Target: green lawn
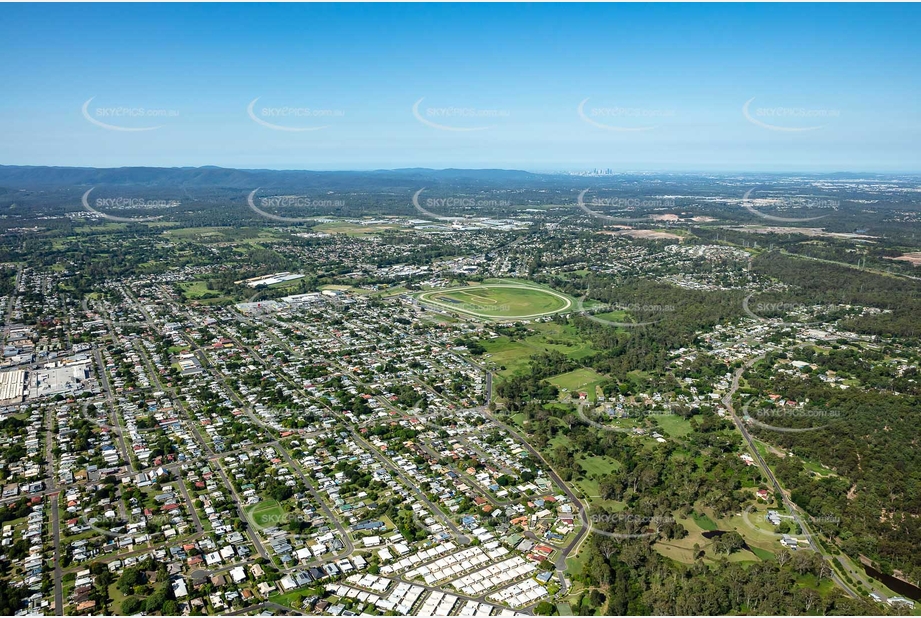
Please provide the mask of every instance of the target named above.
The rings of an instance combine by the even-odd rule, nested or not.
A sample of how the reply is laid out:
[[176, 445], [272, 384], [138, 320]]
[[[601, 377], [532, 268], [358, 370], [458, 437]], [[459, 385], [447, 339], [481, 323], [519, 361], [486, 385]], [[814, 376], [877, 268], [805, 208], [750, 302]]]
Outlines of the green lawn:
[[694, 521], [702, 530], [709, 531], [717, 530], [718, 528], [717, 524], [705, 514], [696, 512], [692, 512], [691, 516]]
[[277, 240], [282, 237], [270, 228], [240, 227], [176, 227], [165, 232], [167, 236], [185, 240], [223, 242], [227, 241], [234, 242], [239, 242], [243, 244], [255, 245], [262, 241], [270, 241]]
[[540, 352], [540, 348], [532, 347], [521, 341], [512, 341], [506, 337], [501, 337], [496, 339], [481, 342], [488, 355], [487, 359], [493, 362], [500, 367], [500, 375], [511, 376], [526, 369], [531, 356]]
[[708, 539], [703, 536], [706, 531], [719, 529], [724, 530], [734, 529], [727, 522], [720, 520], [722, 525], [717, 525], [708, 515], [692, 513], [690, 518], [675, 518], [688, 531], [688, 535], [682, 539], [670, 540], [659, 539], [654, 545], [655, 550], [662, 555], [686, 564], [691, 564], [696, 560], [695, 545], [704, 553], [704, 561], [711, 562], [725, 559], [731, 562], [751, 564], [761, 560], [770, 559], [773, 554], [763, 548], [755, 548], [751, 551], [740, 550], [727, 556], [715, 553], [715, 543], [713, 539]]
[[556, 447], [560, 445], [567, 446], [571, 446], [571, 441], [569, 437], [562, 433], [557, 433], [553, 438], [548, 441], [549, 449], [544, 449], [549, 450]]
[[294, 590], [283, 594], [274, 594], [270, 595], [268, 600], [275, 603], [288, 606], [298, 610], [302, 609], [301, 604], [301, 600], [306, 596], [310, 596], [306, 590]]
[[194, 300], [209, 298], [216, 298], [221, 296], [220, 292], [213, 290], [209, 290], [205, 281], [193, 281], [191, 282], [183, 282], [178, 285], [183, 289], [183, 294], [186, 299]]
[[539, 323], [529, 325], [536, 333], [518, 341], [513, 341], [505, 336], [481, 342], [486, 351], [482, 359], [496, 364], [501, 369], [498, 373], [501, 378], [525, 371], [532, 356], [551, 351], [557, 351], [575, 360], [580, 360], [595, 353], [590, 344], [580, 338], [573, 327], [550, 323]]
[[247, 507], [246, 512], [249, 518], [257, 528], [269, 528], [279, 526], [284, 523], [285, 515], [286, 511], [282, 504], [273, 499], [268, 499]]
[[526, 420], [526, 415], [523, 413], [516, 413], [510, 417], [514, 424], [520, 428], [524, 427], [524, 424]]
[[561, 391], [565, 390], [574, 395], [579, 392], [586, 392], [589, 400], [595, 401], [596, 397], [596, 386], [600, 385], [605, 379], [603, 375], [590, 368], [582, 368], [547, 379], [550, 383], [556, 385]]
[[623, 323], [632, 321], [628, 317], [629, 313], [622, 310], [609, 311], [611, 312], [595, 314], [595, 317], [606, 321]]
[[680, 416], [672, 414], [665, 414], [663, 415], [654, 415], [652, 416], [656, 421], [659, 427], [668, 435], [674, 437], [682, 437], [691, 433], [691, 426], [690, 421]]
[[837, 476], [834, 472], [824, 467], [819, 463], [815, 461], [803, 458], [801, 458], [805, 469], [819, 476]]
[[588, 457], [582, 457], [577, 461], [585, 470], [587, 475], [595, 474], [602, 475], [608, 474], [620, 468], [620, 463], [606, 456], [590, 456]]
[[567, 558], [566, 563], [566, 572], [572, 574], [581, 574], [588, 557], [589, 553], [588, 551], [579, 551], [578, 555]]
[[489, 319], [528, 319], [552, 314], [573, 307], [574, 303], [569, 297], [557, 292], [531, 284], [518, 282], [501, 282], [499, 283], [488, 283], [448, 289], [431, 290], [418, 295], [419, 301], [432, 306], [471, 316]]

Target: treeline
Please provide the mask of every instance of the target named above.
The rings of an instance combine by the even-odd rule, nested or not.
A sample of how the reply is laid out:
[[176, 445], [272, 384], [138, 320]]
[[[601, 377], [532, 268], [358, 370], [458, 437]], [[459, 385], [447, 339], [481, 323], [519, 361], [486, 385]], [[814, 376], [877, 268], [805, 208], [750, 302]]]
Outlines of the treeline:
[[789, 553], [784, 550], [773, 560], [747, 566], [724, 559], [714, 563], [704, 563], [701, 559], [690, 565], [680, 564], [658, 554], [647, 539], [620, 541], [594, 534], [588, 548], [589, 555], [578, 578], [598, 594], [584, 593], [574, 610], [580, 615], [794, 615], [808, 614], [829, 615], [877, 615], [887, 611], [884, 607], [864, 599], [852, 599], [836, 588], [822, 595], [816, 588], [830, 579], [832, 571], [817, 553], [809, 552]]
[[534, 355], [529, 364], [529, 368], [526, 374], [513, 376], [498, 383], [497, 387], [497, 394], [506, 401], [507, 406], [513, 410], [520, 410], [527, 402], [546, 402], [555, 400], [559, 393], [558, 387], [546, 381], [546, 378], [573, 370], [578, 367], [576, 363], [560, 352], [552, 351], [547, 353]]
[[[913, 582], [921, 581], [921, 558], [916, 550], [921, 541], [921, 525], [916, 514], [921, 512], [921, 458], [916, 447], [918, 412], [921, 407], [917, 367], [910, 367], [894, 381], [889, 371], [881, 372], [880, 363], [887, 361], [884, 351], [845, 349], [822, 353], [805, 348], [790, 356], [818, 367], [793, 376], [772, 370], [778, 355], [770, 355], [746, 375], [748, 386], [744, 392], [763, 397], [774, 392], [789, 400], [808, 402], [809, 415], [777, 414], [764, 422], [785, 428], [816, 428], [806, 432], [780, 432], [755, 426], [751, 430], [794, 456], [769, 459], [783, 485], [791, 490], [793, 500], [815, 519], [813, 525], [855, 559], [860, 553], [874, 559], [887, 574], [898, 568]], [[817, 376], [831, 370], [860, 381], [862, 388], [841, 389], [830, 385]], [[827, 465], [828, 473], [819, 476], [804, 468], [803, 459]]]
[[627, 315], [621, 321], [639, 325], [632, 327], [616, 327], [585, 316], [573, 316], [572, 322], [598, 353], [585, 360], [585, 364], [600, 372], [624, 380], [627, 373], [636, 370], [660, 372], [669, 362], [670, 351], [693, 345], [698, 341], [698, 333], [708, 331], [721, 322], [727, 322], [742, 316], [742, 302], [744, 295], [740, 292], [690, 290], [647, 280], [636, 280], [626, 284], [614, 285], [605, 275], [589, 274], [582, 285], [563, 288], [568, 293], [577, 297], [588, 293], [587, 299], [625, 308]]
[[[648, 517], [669, 517], [675, 512], [689, 513], [697, 502], [719, 514], [738, 512], [752, 496], [742, 488], [755, 486], [762, 479], [756, 468], [746, 466], [736, 455], [742, 440], [729, 423], [706, 409], [691, 420], [691, 432], [679, 441], [671, 440], [650, 450], [645, 442], [625, 433], [603, 429], [590, 423], [588, 418], [565, 404], [543, 405], [537, 402], [530, 402], [521, 408], [528, 422], [529, 440], [538, 448], [549, 452], [550, 461], [565, 480], [582, 478], [586, 473], [579, 461], [580, 457], [597, 456], [608, 457], [619, 462], [618, 469], [597, 479], [602, 498], [626, 502], [629, 512]], [[558, 435], [567, 439], [551, 448], [549, 446]], [[649, 417], [650, 428], [656, 428], [654, 417]], [[702, 453], [705, 457], [692, 457], [689, 453]]]
[[[617, 431], [606, 431], [588, 423], [569, 406], [531, 402], [522, 407], [529, 441], [544, 452], [549, 461], [567, 482], [590, 476], [579, 461], [588, 455], [613, 458], [621, 464], [612, 473], [596, 475], [601, 499], [623, 501], [624, 507], [616, 511], [595, 507], [589, 512], [595, 532], [589, 539], [582, 570], [574, 577], [586, 587], [573, 607], [576, 615], [641, 615], [820, 614], [831, 615], [878, 614], [882, 609], [863, 600], [852, 600], [836, 588], [822, 593], [833, 571], [815, 552], [789, 553], [783, 549], [774, 559], [747, 565], [723, 559], [704, 563], [704, 547], [694, 544], [694, 565], [680, 564], [656, 552], [652, 544], [687, 537], [687, 530], [678, 522], [703, 507], [723, 517], [739, 512], [751, 499], [753, 487], [766, 486], [757, 468], [745, 466], [737, 456], [741, 439], [728, 422], [707, 411], [691, 419], [691, 433], [650, 449], [644, 440]], [[748, 549], [742, 536], [730, 530], [710, 541], [716, 554], [729, 556]], [[537, 607], [537, 613], [552, 613], [552, 605]], [[626, 538], [622, 535], [639, 535], [643, 538]]]
[[921, 281], [884, 275], [839, 265], [785, 255], [778, 252], [765, 252], [753, 260], [752, 268], [755, 273], [779, 280], [791, 287], [784, 294], [784, 302], [810, 304], [853, 304], [877, 308], [889, 312], [845, 321], [844, 326], [862, 333], [908, 337], [917, 337], [921, 332], [921, 324], [916, 317], [921, 314]]

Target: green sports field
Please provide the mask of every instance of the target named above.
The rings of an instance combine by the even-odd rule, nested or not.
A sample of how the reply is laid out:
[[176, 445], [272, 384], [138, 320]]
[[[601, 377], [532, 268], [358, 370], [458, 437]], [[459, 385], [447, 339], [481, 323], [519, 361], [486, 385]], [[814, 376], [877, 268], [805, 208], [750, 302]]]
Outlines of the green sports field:
[[576, 370], [549, 378], [549, 382], [571, 394], [579, 392], [586, 392], [588, 399], [594, 401], [596, 398], [596, 387], [605, 381], [605, 377], [590, 368], [581, 368]]
[[274, 499], [268, 499], [246, 508], [246, 512], [255, 527], [264, 529], [284, 525], [286, 513], [284, 507]]
[[417, 296], [418, 300], [424, 304], [470, 316], [489, 319], [531, 319], [541, 317], [570, 309], [573, 305], [573, 301], [563, 294], [550, 290], [530, 285], [511, 283], [488, 283], [484, 284], [424, 292]]

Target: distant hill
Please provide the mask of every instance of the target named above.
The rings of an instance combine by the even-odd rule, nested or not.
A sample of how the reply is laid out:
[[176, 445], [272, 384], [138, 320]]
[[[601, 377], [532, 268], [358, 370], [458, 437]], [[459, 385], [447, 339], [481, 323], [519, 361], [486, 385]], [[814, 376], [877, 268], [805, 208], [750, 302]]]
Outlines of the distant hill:
[[0, 186], [11, 188], [54, 188], [84, 186], [128, 186], [200, 188], [222, 187], [243, 189], [266, 188], [285, 188], [358, 189], [383, 186], [408, 187], [435, 186], [446, 183], [458, 185], [483, 186], [512, 183], [518, 186], [541, 184], [554, 177], [517, 170], [485, 169], [480, 170], [411, 168], [403, 169], [367, 171], [294, 171], [220, 168], [211, 166], [203, 167], [163, 168], [145, 167], [98, 168], [26, 166], [0, 166]]

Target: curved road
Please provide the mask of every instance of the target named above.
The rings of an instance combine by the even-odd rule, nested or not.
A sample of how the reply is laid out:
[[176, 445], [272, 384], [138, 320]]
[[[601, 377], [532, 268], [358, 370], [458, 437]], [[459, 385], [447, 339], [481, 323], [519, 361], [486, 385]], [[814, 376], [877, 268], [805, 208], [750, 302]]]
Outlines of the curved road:
[[559, 476], [552, 467], [537, 450], [533, 447], [516, 431], [489, 413], [484, 406], [481, 410], [484, 416], [506, 431], [524, 446], [529, 453], [546, 466], [548, 475], [555, 484], [562, 489], [579, 513], [584, 525], [578, 531], [573, 539], [564, 547], [560, 549], [560, 555], [555, 564], [560, 579], [561, 587], [560, 593], [565, 596], [567, 589], [565, 576], [566, 560], [572, 551], [581, 545], [591, 528], [590, 521], [586, 518], [587, 509], [573, 491]]
[[722, 399], [722, 403], [730, 413], [733, 420], [746, 442], [750, 452], [766, 477], [771, 483], [775, 490], [776, 495], [780, 496], [785, 506], [792, 515], [810, 544], [810, 547], [820, 554], [822, 558], [830, 563], [833, 580], [852, 598], [863, 598], [840, 578], [834, 567], [833, 558], [825, 552], [812, 533], [799, 513], [795, 504], [788, 498], [774, 474], [761, 455], [743, 422], [738, 416], [732, 404], [732, 397], [738, 389], [741, 377], [745, 371], [764, 358], [763, 354], [749, 360], [741, 367], [735, 371], [730, 389]]

